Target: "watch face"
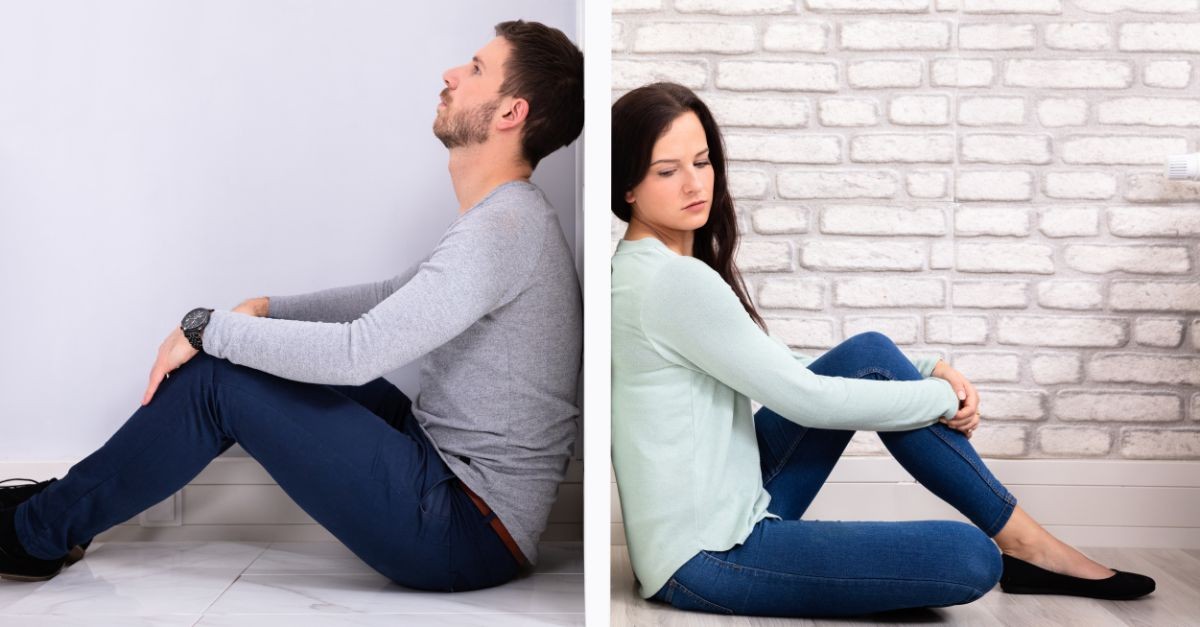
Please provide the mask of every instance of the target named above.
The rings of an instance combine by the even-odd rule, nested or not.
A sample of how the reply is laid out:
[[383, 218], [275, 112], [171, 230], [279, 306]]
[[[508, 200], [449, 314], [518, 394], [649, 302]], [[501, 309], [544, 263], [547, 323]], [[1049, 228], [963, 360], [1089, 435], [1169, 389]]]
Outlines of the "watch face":
[[198, 327], [207, 317], [208, 312], [205, 310], [194, 310], [186, 315], [181, 325], [186, 329], [192, 329]]

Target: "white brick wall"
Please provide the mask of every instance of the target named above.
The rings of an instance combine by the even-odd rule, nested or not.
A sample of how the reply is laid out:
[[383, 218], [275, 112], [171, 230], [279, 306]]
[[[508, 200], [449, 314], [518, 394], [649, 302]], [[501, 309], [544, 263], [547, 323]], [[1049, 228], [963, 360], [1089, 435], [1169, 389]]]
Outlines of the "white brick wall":
[[[772, 332], [800, 350], [816, 354], [861, 331], [881, 330], [911, 355], [941, 355], [979, 384], [985, 421], [972, 443], [988, 456], [1200, 459], [1200, 183], [1167, 182], [1161, 174], [1167, 154], [1200, 151], [1200, 2], [1192, 0], [614, 0], [614, 98], [651, 80], [672, 79], [698, 90], [724, 127], [744, 244], [737, 258]], [[855, 437], [850, 454], [887, 455], [873, 438]]]

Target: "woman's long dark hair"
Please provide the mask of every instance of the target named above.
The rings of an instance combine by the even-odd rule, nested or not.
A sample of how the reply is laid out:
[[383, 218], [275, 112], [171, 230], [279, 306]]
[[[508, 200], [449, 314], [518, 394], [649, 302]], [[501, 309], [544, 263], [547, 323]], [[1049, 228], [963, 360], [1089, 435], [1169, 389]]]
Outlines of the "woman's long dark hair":
[[648, 173], [654, 145], [676, 119], [690, 111], [699, 118], [705, 133], [709, 149], [709, 158], [714, 174], [713, 196], [708, 221], [694, 232], [693, 256], [712, 267], [733, 290], [752, 319], [765, 330], [765, 323], [748, 297], [746, 286], [734, 263], [734, 259], [739, 237], [733, 200], [728, 192], [724, 146], [720, 131], [710, 111], [694, 92], [680, 84], [661, 82], [640, 87], [625, 94], [612, 106], [612, 171], [611, 210], [620, 220], [630, 222], [633, 208], [625, 200], [626, 193], [638, 185]]

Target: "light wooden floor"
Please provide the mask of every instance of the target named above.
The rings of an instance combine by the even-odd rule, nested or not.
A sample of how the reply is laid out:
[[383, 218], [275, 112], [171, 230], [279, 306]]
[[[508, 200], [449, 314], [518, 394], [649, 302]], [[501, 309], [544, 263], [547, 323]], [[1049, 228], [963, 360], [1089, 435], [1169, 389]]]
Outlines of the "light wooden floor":
[[1200, 625], [1200, 550], [1166, 549], [1080, 548], [1089, 557], [1112, 568], [1145, 574], [1156, 580], [1156, 591], [1147, 596], [1133, 601], [1107, 601], [1055, 595], [1013, 595], [1002, 592], [998, 585], [981, 599], [969, 604], [944, 608], [927, 608], [880, 613], [853, 619], [794, 619], [720, 616], [679, 610], [660, 603], [646, 601], [637, 596], [626, 546], [612, 546], [612, 594], [611, 623], [614, 627], [680, 626], [729, 626], [870, 625], [916, 623], [927, 624], [1031, 626], [1036, 625], [1075, 625], [1091, 627], [1135, 625], [1164, 626]]

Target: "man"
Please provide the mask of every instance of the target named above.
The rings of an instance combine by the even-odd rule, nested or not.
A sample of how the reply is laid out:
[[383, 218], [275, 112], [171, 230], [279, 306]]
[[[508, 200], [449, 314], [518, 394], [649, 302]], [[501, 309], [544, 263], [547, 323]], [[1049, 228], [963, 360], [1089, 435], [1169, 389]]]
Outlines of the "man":
[[[371, 566], [399, 584], [422, 589], [467, 590], [503, 584], [537, 561], [536, 546], [574, 446], [577, 385], [582, 347], [580, 290], [570, 253], [553, 208], [529, 178], [541, 158], [576, 139], [583, 123], [582, 54], [560, 31], [535, 23], [512, 21], [496, 25], [496, 36], [465, 64], [446, 71], [433, 130], [449, 151], [449, 167], [460, 212], [427, 259], [388, 280], [298, 295], [255, 298], [228, 312], [194, 308], [161, 346], [141, 406], [104, 446], [72, 467], [64, 478], [0, 489], [0, 577], [45, 580], [80, 558], [93, 536], [174, 493], [235, 441], [254, 456], [300, 506]], [[381, 376], [423, 356], [420, 395], [411, 401]]]

